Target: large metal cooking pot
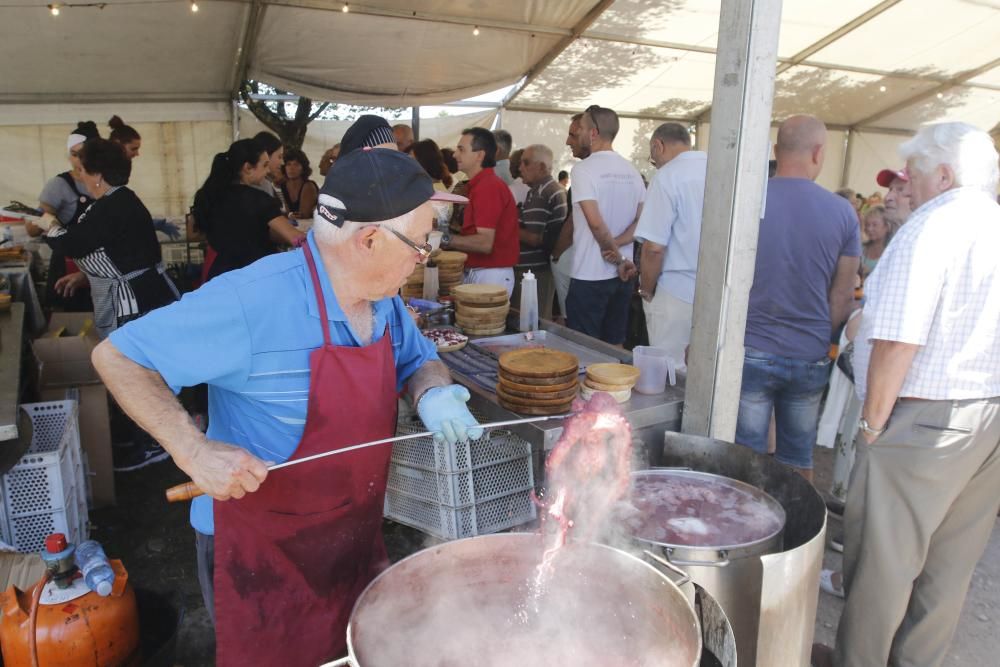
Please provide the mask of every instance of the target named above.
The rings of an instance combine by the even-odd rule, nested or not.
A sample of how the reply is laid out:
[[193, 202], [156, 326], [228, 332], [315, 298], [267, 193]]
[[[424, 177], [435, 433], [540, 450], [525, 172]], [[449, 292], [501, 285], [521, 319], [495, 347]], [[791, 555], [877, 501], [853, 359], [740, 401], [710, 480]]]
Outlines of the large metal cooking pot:
[[709, 438], [666, 432], [659, 465], [682, 467], [735, 479], [762, 490], [775, 499], [785, 511], [785, 523], [781, 551], [733, 560], [726, 567], [699, 564], [684, 566], [684, 570], [719, 602], [732, 624], [741, 666], [778, 667], [803, 667], [809, 664], [819, 590], [818, 584], [823, 555], [826, 524], [826, 507], [822, 498], [813, 486], [793, 470], [744, 446]]
[[[779, 503], [767, 493], [749, 484], [724, 476], [682, 468], [660, 468], [633, 472], [632, 477], [632, 502], [642, 510], [642, 524], [632, 535], [641, 545], [661, 552], [664, 558], [677, 566], [727, 567], [732, 561], [781, 551], [785, 512]], [[678, 512], [687, 507], [692, 514], [670, 516], [670, 522], [678, 521], [679, 529], [667, 531], [652, 516], [668, 498]], [[697, 530], [686, 532], [680, 522], [696, 522]], [[679, 497], [688, 492], [692, 498], [685, 503]], [[676, 534], [682, 534], [691, 539], [677, 539]]]
[[543, 557], [543, 540], [536, 534], [497, 534], [449, 542], [414, 554], [387, 569], [367, 587], [356, 603], [348, 628], [348, 657], [329, 664], [359, 667], [441, 667], [475, 665], [482, 667], [511, 666], [530, 667], [534, 665], [694, 667], [700, 664], [702, 639], [693, 605], [674, 583], [654, 567], [622, 551], [598, 544], [570, 543], [559, 552], [540, 595], [535, 597], [536, 570]]

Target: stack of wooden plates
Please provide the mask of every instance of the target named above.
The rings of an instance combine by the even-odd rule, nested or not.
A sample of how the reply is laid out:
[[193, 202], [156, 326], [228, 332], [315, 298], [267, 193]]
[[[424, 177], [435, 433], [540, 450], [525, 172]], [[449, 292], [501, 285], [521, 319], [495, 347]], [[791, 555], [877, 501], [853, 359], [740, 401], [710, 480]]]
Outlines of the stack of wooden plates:
[[506, 326], [506, 319], [510, 306], [506, 288], [501, 285], [477, 284], [465, 284], [452, 287], [451, 292], [455, 300], [456, 323], [468, 335], [496, 335], [504, 333]]
[[567, 413], [577, 393], [579, 365], [577, 356], [569, 353], [545, 348], [532, 348], [509, 351], [499, 357], [498, 382], [496, 392], [501, 405], [515, 413], [529, 415], [553, 415]]
[[424, 264], [417, 264], [414, 270], [407, 279], [407, 281], [401, 289], [401, 295], [404, 301], [409, 298], [423, 298]]
[[438, 268], [438, 274], [439, 290], [441, 294], [446, 295], [450, 293], [451, 288], [456, 286], [462, 284], [464, 275], [464, 265], [467, 258], [467, 254], [461, 252], [444, 250], [437, 253], [432, 256], [432, 260]]
[[586, 376], [580, 390], [580, 394], [584, 399], [589, 400], [595, 392], [601, 391], [611, 394], [620, 404], [629, 400], [631, 396], [631, 391], [639, 377], [640, 371], [635, 366], [615, 363], [600, 363], [587, 366]]

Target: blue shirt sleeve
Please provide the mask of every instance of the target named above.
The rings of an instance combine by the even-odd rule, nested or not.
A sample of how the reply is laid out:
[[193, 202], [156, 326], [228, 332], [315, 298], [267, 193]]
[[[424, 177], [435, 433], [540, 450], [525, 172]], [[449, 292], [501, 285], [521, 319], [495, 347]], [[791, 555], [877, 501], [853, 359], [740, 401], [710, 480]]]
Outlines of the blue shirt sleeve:
[[109, 339], [121, 353], [139, 365], [158, 372], [176, 394], [183, 387], [206, 383], [233, 390], [245, 383], [251, 367], [251, 338], [238, 293], [224, 276], [219, 276], [196, 291], [184, 295], [181, 300], [153, 311], [113, 332]]
[[392, 332], [397, 380], [397, 390], [400, 391], [412, 375], [423, 365], [429, 361], [439, 360], [435, 345], [422, 334], [405, 307], [401, 298], [397, 296], [392, 299]]

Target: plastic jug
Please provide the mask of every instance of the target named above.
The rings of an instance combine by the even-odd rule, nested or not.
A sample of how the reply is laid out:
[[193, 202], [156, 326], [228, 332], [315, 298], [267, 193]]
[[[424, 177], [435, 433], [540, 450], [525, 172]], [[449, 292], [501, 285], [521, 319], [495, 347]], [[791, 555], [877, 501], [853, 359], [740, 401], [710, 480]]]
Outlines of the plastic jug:
[[633, 350], [633, 363], [640, 371], [640, 376], [634, 388], [638, 392], [644, 394], [658, 394], [664, 392], [668, 376], [671, 386], [676, 385], [676, 363], [665, 349], [649, 346], [636, 346]]
[[521, 289], [519, 309], [520, 318], [519, 325], [519, 330], [523, 332], [538, 330], [538, 324], [539, 320], [538, 313], [537, 281], [535, 275], [529, 270], [524, 273], [521, 283]]

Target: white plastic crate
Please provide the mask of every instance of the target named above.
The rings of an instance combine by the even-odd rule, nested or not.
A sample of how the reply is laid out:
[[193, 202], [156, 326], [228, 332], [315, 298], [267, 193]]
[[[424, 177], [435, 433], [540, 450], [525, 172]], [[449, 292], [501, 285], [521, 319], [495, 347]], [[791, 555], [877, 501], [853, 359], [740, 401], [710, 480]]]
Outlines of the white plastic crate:
[[388, 488], [422, 499], [454, 507], [460, 507], [506, 495], [516, 491], [532, 490], [534, 484], [531, 456], [454, 473], [447, 473], [417, 468], [394, 462], [390, 464]]
[[55, 401], [22, 405], [32, 419], [33, 433], [31, 446], [22, 458], [0, 480], [3, 502], [3, 519], [0, 524], [4, 540], [22, 552], [41, 551], [45, 537], [54, 532], [64, 532], [70, 541], [77, 543], [87, 538], [88, 526], [85, 482], [78, 427], [77, 406], [76, 401]]
[[[492, 533], [528, 522], [536, 518], [536, 509], [530, 498], [534, 485], [532, 460], [530, 443], [508, 430], [496, 429], [485, 433], [481, 438], [453, 446], [426, 437], [395, 443], [390, 465], [384, 513], [386, 517], [444, 539], [454, 539]], [[396, 430], [398, 435], [418, 433], [427, 430], [418, 417], [400, 417]]]
[[530, 491], [523, 491], [464, 507], [451, 507], [434, 502], [419, 499], [388, 489], [385, 500], [385, 516], [402, 524], [407, 525], [439, 538], [450, 540], [495, 533], [536, 519], [536, 508], [530, 497]]
[[[489, 429], [482, 437], [452, 446], [445, 442], [435, 443], [431, 436], [398, 442], [393, 445], [392, 461], [415, 468], [452, 473], [531, 456], [531, 444], [507, 429]], [[397, 435], [414, 434], [427, 430], [418, 417], [400, 419], [397, 424]], [[474, 415], [481, 421], [480, 415]]]

